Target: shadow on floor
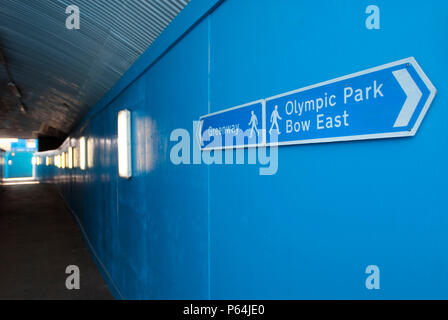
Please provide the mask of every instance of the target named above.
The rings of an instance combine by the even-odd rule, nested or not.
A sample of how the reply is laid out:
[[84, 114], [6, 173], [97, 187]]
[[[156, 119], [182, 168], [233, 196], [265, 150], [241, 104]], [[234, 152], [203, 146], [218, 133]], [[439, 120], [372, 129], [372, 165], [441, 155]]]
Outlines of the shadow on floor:
[[[54, 186], [45, 184], [34, 184], [30, 185], [14, 185], [0, 186], [0, 299], [113, 299], [83, 240], [81, 233], [77, 225]], [[64, 284], [69, 275], [65, 273], [67, 265], [77, 265], [80, 270], [80, 290], [68, 290]]]

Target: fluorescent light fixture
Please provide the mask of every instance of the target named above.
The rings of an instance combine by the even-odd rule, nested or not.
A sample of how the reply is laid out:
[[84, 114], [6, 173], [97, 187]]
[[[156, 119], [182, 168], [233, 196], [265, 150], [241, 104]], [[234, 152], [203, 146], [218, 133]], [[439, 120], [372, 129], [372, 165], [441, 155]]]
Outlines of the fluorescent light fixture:
[[75, 168], [79, 167], [79, 152], [77, 147], [73, 147], [73, 168]]
[[123, 110], [118, 113], [118, 166], [119, 176], [125, 178], [130, 178], [132, 175], [132, 169], [131, 146], [131, 115], [129, 110]]
[[95, 142], [93, 138], [88, 138], [87, 141], [87, 156], [86, 154], [87, 162], [87, 168], [92, 168], [94, 167], [95, 153]]
[[50, 164], [50, 157], [47, 156], [46, 159], [46, 166], [49, 166]]
[[66, 153], [64, 152], [60, 155], [62, 155], [61, 160], [61, 168], [64, 169], [65, 169], [66, 165]]
[[68, 149], [68, 165], [67, 165], [69, 169], [72, 169], [73, 167], [73, 149], [74, 148], [70, 147]]
[[80, 156], [80, 168], [81, 170], [85, 170], [86, 168], [86, 141], [85, 137], [81, 137], [79, 142]]

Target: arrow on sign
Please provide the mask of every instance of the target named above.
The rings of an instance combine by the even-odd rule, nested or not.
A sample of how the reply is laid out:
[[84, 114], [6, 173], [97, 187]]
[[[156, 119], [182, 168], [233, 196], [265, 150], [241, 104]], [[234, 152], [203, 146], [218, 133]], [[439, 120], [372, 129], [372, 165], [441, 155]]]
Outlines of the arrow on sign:
[[[266, 139], [267, 145], [286, 145], [386, 138], [413, 136], [417, 131], [437, 91], [414, 58], [408, 58], [306, 87], [288, 92], [266, 99]], [[271, 133], [277, 133], [277, 142], [271, 141]]]
[[404, 104], [394, 125], [394, 127], [404, 127], [408, 125], [411, 118], [422, 96], [422, 93], [406, 69], [400, 69], [392, 72], [394, 76], [398, 82], [405, 93], [407, 97]]
[[228, 109], [219, 111], [200, 117], [197, 134], [202, 150], [259, 146], [272, 146], [386, 138], [413, 136], [417, 131], [436, 94], [436, 89], [413, 57], [408, 58], [295, 90]]

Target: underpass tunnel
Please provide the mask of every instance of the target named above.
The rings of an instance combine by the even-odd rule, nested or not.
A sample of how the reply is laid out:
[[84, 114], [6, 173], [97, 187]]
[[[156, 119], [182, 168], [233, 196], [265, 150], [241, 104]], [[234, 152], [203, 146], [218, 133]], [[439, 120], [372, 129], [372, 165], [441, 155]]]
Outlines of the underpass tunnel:
[[[2, 262], [0, 273], [0, 299], [106, 299], [123, 297], [114, 289], [109, 289], [112, 280], [108, 270], [104, 269], [102, 253], [90, 241], [91, 226], [82, 225], [78, 215], [68, 203], [59, 179], [67, 179], [67, 172], [60, 171], [52, 177], [41, 169], [44, 165], [49, 170], [56, 165], [54, 153], [59, 154], [88, 113], [111, 89], [130, 67], [153, 43], [187, 5], [189, 0], [161, 1], [107, 1], [59, 1], [51, 0], [31, 1], [19, 0], [15, 1], [3, 1], [0, 5], [0, 240], [0, 255]], [[67, 281], [76, 271], [82, 275], [79, 288], [72, 288], [76, 281]], [[68, 154], [64, 159], [69, 167]], [[90, 148], [92, 137], [87, 137]], [[52, 156], [41, 156], [48, 151]], [[99, 192], [95, 197], [102, 198]], [[110, 211], [111, 216], [118, 214]], [[97, 229], [96, 234], [103, 232]], [[104, 198], [104, 202], [112, 201]]]
[[10, 0], [0, 2], [0, 262], [0, 299], [147, 299], [151, 300], [280, 299], [448, 299], [447, 166], [448, 160], [446, 75], [448, 2], [440, 0], [350, 1], [242, 0], [174, 0], [102, 1]]

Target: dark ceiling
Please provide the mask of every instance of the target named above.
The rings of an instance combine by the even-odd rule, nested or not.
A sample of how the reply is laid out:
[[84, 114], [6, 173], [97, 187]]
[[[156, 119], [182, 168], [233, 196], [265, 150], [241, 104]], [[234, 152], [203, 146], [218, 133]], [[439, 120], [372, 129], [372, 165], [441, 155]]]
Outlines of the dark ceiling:
[[[41, 136], [65, 137], [84, 115], [112, 86], [139, 56], [143, 53], [185, 6], [190, 0], [16, 0], [1, 0], [0, 5], [0, 53], [0, 84], [0, 137], [34, 138]], [[66, 28], [65, 21], [68, 16], [65, 12], [68, 5], [77, 5], [80, 10], [80, 30], [70, 30]]]

